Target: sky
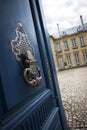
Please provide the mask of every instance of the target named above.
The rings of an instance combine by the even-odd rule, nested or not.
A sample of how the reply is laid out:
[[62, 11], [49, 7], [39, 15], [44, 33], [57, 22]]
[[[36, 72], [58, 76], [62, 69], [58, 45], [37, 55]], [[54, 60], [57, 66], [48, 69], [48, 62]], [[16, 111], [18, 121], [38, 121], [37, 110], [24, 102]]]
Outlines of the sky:
[[80, 15], [82, 15], [84, 23], [86, 23], [87, 21], [87, 1], [85, 0], [42, 0], [43, 10], [44, 8], [44, 13], [46, 21], [47, 27], [49, 34], [51, 34], [58, 33], [58, 29], [57, 24], [59, 24], [59, 27], [60, 31], [64, 31], [62, 30], [77, 26], [81, 24], [80, 17]]

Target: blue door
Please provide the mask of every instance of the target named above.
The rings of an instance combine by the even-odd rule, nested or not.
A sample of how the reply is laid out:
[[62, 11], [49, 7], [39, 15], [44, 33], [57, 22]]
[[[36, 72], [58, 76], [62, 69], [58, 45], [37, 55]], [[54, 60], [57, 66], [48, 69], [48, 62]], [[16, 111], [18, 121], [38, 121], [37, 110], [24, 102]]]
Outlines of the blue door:
[[41, 2], [38, 0], [37, 1], [33, 0], [16, 0], [14, 1], [10, 0], [4, 1], [6, 0], [1, 0], [0, 3], [0, 35], [1, 33], [0, 42], [0, 129], [3, 130], [51, 130], [55, 129], [56, 130], [65, 130], [66, 128], [65, 118], [63, 110], [60, 96], [59, 89], [57, 89], [58, 85], [56, 80], [57, 80], [54, 66], [52, 62], [53, 62], [50, 46], [48, 45], [49, 41], [45, 27], [43, 16], [43, 10], [42, 12]]

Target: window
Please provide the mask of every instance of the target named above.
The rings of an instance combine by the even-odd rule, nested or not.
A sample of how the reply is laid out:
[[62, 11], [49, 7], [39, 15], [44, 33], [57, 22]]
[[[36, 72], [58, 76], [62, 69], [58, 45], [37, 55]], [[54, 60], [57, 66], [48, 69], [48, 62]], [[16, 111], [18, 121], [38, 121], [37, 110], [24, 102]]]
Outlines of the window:
[[70, 49], [68, 47], [68, 42], [66, 41], [64, 41], [64, 46], [65, 50], [66, 50]]
[[81, 46], [84, 46], [85, 44], [83, 35], [81, 38], [80, 36], [80, 42]]
[[60, 52], [61, 50], [60, 43], [57, 43], [56, 46], [56, 51]]
[[71, 60], [71, 56], [69, 55], [65, 56], [67, 57], [67, 61], [70, 66], [72, 64]]
[[83, 52], [83, 57], [85, 62], [86, 61], [87, 63], [87, 52]]
[[79, 59], [79, 54], [77, 54], [79, 53], [75, 54], [75, 59], [77, 64], [79, 64], [80, 60]]
[[72, 41], [72, 47], [74, 48], [78, 47], [76, 45], [76, 40], [74, 39], [70, 40]]
[[64, 68], [64, 66], [63, 57], [59, 57], [58, 61], [59, 59], [59, 66], [60, 68]]

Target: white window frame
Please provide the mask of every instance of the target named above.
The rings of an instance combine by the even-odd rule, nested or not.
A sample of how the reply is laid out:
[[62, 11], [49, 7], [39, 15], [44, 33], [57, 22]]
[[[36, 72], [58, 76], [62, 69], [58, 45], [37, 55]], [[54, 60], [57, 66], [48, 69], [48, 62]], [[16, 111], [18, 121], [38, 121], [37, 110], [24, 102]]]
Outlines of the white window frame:
[[64, 41], [64, 49], [67, 50], [69, 49], [68, 44], [68, 42], [66, 41]]
[[61, 52], [61, 49], [60, 42], [58, 43], [56, 43], [56, 51]]
[[75, 58], [76, 64], [80, 64], [79, 53], [76, 53], [74, 54]]
[[71, 58], [71, 55], [66, 55], [67, 61], [69, 66], [70, 65], [72, 64]]
[[76, 43], [76, 39], [75, 38], [70, 41], [72, 41], [72, 45], [74, 49], [75, 48], [77, 47]]
[[84, 37], [82, 35], [80, 38], [80, 42], [81, 46], [84, 46], [85, 44]]
[[64, 64], [63, 57], [62, 56], [58, 58], [59, 66], [60, 69], [64, 68]]
[[87, 52], [83, 52], [83, 57], [85, 62], [87, 62]]

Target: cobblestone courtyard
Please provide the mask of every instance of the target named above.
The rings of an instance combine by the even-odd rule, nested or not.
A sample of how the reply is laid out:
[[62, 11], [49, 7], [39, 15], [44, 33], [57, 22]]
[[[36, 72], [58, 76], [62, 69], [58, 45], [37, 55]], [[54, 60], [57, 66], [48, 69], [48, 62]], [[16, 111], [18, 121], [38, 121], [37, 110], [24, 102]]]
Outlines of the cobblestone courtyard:
[[83, 68], [78, 68], [69, 70], [61, 71], [58, 72], [58, 77], [60, 89], [63, 103], [67, 119], [69, 130], [87, 130], [87, 67], [81, 67]]

